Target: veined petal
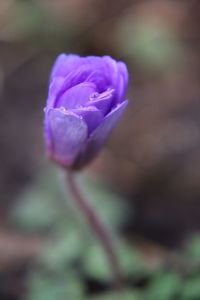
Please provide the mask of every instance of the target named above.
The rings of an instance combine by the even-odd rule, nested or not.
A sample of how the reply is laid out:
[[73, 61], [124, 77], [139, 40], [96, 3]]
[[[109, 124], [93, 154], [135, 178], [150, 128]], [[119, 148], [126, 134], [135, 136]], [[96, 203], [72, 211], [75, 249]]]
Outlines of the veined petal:
[[104, 119], [103, 121], [91, 134], [84, 149], [80, 155], [79, 154], [79, 158], [76, 162], [76, 167], [80, 167], [91, 160], [97, 153], [105, 142], [109, 136], [113, 128], [122, 114], [128, 103], [128, 100], [125, 101], [117, 105], [117, 107], [110, 112]]
[[[83, 66], [78, 68], [77, 68], [69, 73], [65, 78], [64, 77], [63, 83], [58, 94], [59, 99], [63, 94], [63, 93], [71, 88], [76, 86], [77, 85], [85, 83], [88, 83], [88, 81], [86, 80], [90, 73], [90, 70], [89, 70]], [[94, 83], [90, 83], [93, 84], [95, 87], [95, 84]]]
[[56, 107], [63, 107], [66, 109], [73, 109], [83, 105], [90, 99], [90, 95], [94, 93], [95, 93], [95, 88], [96, 88], [95, 84], [94, 84], [90, 82], [83, 82], [85, 83], [81, 83], [65, 91], [63, 95], [60, 96], [56, 102]]
[[88, 132], [89, 134], [101, 123], [103, 119], [103, 115], [100, 110], [93, 106], [88, 106], [90, 107], [84, 107], [76, 109], [73, 109], [72, 112], [73, 112], [77, 115], [81, 116], [85, 121], [87, 124], [88, 128]]
[[99, 92], [105, 91], [111, 84], [109, 69], [108, 69], [106, 64], [104, 60], [103, 60], [99, 57], [93, 56], [89, 56], [85, 58], [81, 57], [78, 57], [73, 63], [73, 65], [70, 71], [71, 72], [66, 72], [65, 81], [64, 86], [63, 84], [62, 90], [65, 90], [78, 84], [82, 82], [92, 82], [97, 85], [98, 91]]
[[81, 57], [78, 55], [72, 54], [68, 54], [68, 55], [63, 53], [58, 56], [54, 64], [51, 72], [50, 79], [54, 79], [52, 78], [56, 76], [66, 77], [68, 73], [70, 73], [72, 69], [75, 69], [80, 63]]
[[85, 143], [88, 136], [88, 130], [85, 121], [78, 116], [74, 114], [61, 109], [49, 109], [46, 113], [46, 118], [47, 118], [49, 134], [51, 135], [52, 147], [49, 151], [49, 156], [54, 160], [58, 162], [62, 165], [66, 167], [70, 167], [73, 163], [82, 149]]
[[49, 86], [48, 97], [47, 102], [47, 106], [50, 107], [54, 107], [56, 100], [61, 88], [62, 87], [64, 82], [64, 78], [62, 77], [54, 77], [51, 82]]

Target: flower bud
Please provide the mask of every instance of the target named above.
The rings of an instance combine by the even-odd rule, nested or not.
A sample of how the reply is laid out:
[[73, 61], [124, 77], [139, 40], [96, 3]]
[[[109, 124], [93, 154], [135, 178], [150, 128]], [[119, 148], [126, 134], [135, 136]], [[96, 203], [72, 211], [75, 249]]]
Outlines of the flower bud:
[[123, 62], [118, 62], [108, 56], [99, 57], [95, 56], [81, 57], [77, 55], [71, 55], [61, 54], [58, 57], [52, 69], [50, 77], [49, 90], [47, 102], [45, 109], [45, 120], [44, 125], [46, 148], [48, 156], [65, 168], [74, 169], [79, 169], [95, 157], [95, 156], [107, 139], [112, 129], [115, 125], [123, 112], [128, 102], [124, 99], [128, 80], [128, 74], [126, 66]]

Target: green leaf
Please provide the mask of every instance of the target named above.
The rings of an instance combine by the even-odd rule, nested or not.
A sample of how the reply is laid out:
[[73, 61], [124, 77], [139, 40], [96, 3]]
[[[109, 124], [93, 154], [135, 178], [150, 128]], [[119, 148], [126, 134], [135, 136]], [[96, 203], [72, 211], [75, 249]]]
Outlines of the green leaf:
[[62, 219], [66, 213], [66, 211], [63, 212], [62, 202], [64, 197], [62, 192], [62, 188], [59, 182], [57, 174], [54, 168], [49, 168], [37, 176], [35, 181], [28, 186], [17, 199], [17, 203], [11, 214], [11, 222], [17, 227], [27, 231], [36, 231], [48, 228], [54, 224], [58, 220]]
[[191, 278], [191, 279], [186, 281], [183, 287], [182, 291], [182, 295], [181, 299], [184, 300], [199, 300], [200, 298], [200, 278], [199, 276], [195, 278]]
[[180, 66], [181, 59], [183, 51], [179, 42], [173, 31], [171, 31], [164, 23], [160, 25], [162, 26], [157, 26], [153, 21], [149, 20], [140, 22], [139, 20], [132, 21], [128, 20], [124, 20], [120, 25], [118, 29], [116, 37], [120, 50], [126, 55], [131, 57], [137, 58], [140, 65], [144, 67], [153, 71], [156, 70], [164, 70], [175, 65]]
[[195, 258], [199, 258], [200, 260], [200, 236], [199, 234], [195, 234], [197, 235], [194, 235], [190, 238], [188, 240], [186, 246], [186, 252], [190, 257]]
[[72, 274], [67, 275], [61, 274], [64, 276], [51, 277], [44, 274], [38, 273], [34, 273], [29, 280], [29, 286], [28, 293], [25, 298], [25, 300], [56, 300], [71, 299], [78, 300], [82, 299], [83, 291], [83, 286], [81, 282], [78, 277]]
[[118, 255], [119, 261], [121, 265], [124, 274], [129, 277], [135, 277], [148, 274], [152, 271], [143, 260], [141, 256], [137, 250], [136, 250], [133, 245], [132, 247], [126, 242], [121, 239], [121, 240], [116, 243], [116, 248]]
[[40, 256], [39, 261], [45, 266], [49, 269], [57, 272], [66, 270], [69, 265], [77, 259], [81, 259], [80, 258], [82, 254], [84, 245], [84, 241], [82, 235], [77, 231], [79, 230], [71, 229], [69, 231], [65, 230], [62, 232], [57, 233], [57, 236], [49, 243], [44, 248]]
[[[93, 242], [87, 250], [83, 259], [83, 268], [86, 274], [95, 279], [103, 281], [108, 281], [112, 280], [112, 276], [109, 264], [107, 260], [107, 256], [105, 252], [102, 248], [98, 243]], [[134, 248], [130, 248], [126, 242], [120, 241], [116, 241], [113, 239], [115, 249], [119, 264], [125, 276], [140, 276], [149, 273], [150, 271], [146, 265], [142, 260], [139, 254]]]
[[135, 290], [126, 290], [122, 292], [112, 292], [98, 296], [90, 298], [88, 299], [91, 300], [141, 300], [144, 298], [141, 298], [141, 293], [139, 291]]
[[97, 244], [93, 244], [86, 250], [85, 255], [83, 258], [83, 269], [86, 274], [91, 277], [97, 280], [104, 281], [110, 281], [112, 278], [111, 270], [110, 270], [108, 261], [102, 248]]
[[155, 276], [152, 280], [148, 289], [147, 290], [147, 299], [149, 300], [153, 300], [157, 299], [162, 300], [170, 300], [180, 294], [181, 288], [182, 290], [182, 285], [180, 277], [176, 273], [172, 272], [166, 272], [168, 271], [161, 273], [157, 272]]

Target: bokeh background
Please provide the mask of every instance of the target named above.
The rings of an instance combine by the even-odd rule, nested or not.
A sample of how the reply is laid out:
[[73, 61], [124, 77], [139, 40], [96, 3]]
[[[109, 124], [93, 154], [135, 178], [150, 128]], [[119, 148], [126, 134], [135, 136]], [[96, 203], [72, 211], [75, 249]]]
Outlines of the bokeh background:
[[0, 298], [16, 300], [107, 299], [117, 299], [111, 290], [109, 272], [105, 271], [106, 263], [102, 263], [102, 254], [88, 229], [82, 233], [78, 224], [82, 216], [72, 218], [67, 208], [63, 213], [64, 197], [61, 174], [46, 160], [43, 142], [43, 108], [46, 100], [49, 73], [55, 58], [61, 52], [85, 55], [109, 55], [126, 62], [130, 75], [128, 95], [129, 106], [106, 146], [94, 162], [85, 170], [83, 184], [87, 186], [92, 201], [118, 237], [127, 280], [127, 290], [122, 299], [139, 300], [171, 300], [175, 299], [196, 300], [200, 299], [200, 78], [200, 2], [196, 0], [70, 0], [0, 0], [0, 178]]

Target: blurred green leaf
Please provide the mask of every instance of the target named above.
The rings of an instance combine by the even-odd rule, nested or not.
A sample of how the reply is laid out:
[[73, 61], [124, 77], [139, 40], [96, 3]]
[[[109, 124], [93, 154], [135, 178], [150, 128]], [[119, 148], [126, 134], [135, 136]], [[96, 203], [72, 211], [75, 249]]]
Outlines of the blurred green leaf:
[[[24, 230], [35, 231], [45, 230], [50, 228], [51, 236], [49, 241], [43, 249], [37, 261], [36, 273], [30, 277], [29, 282], [27, 300], [76, 299], [76, 300], [83, 299], [84, 274], [94, 280], [105, 282], [109, 282], [113, 279], [106, 255], [94, 236], [92, 230], [85, 230], [86, 228], [80, 221], [84, 218], [79, 210], [74, 205], [74, 212], [77, 213], [77, 218], [73, 216], [72, 211], [68, 205], [64, 189], [54, 168], [48, 168], [46, 171], [39, 174], [37, 179], [20, 195], [17, 205], [12, 215], [12, 221], [20, 228]], [[90, 180], [84, 177], [82, 183], [83, 192], [87, 193], [93, 207], [109, 227], [115, 232], [126, 219], [128, 215], [128, 209], [120, 197], [94, 180]], [[133, 278], [140, 278], [144, 275], [149, 275], [150, 271], [134, 247], [122, 240], [118, 240], [118, 235], [113, 234], [113, 241], [116, 247], [116, 251], [123, 271], [126, 277]], [[126, 300], [141, 299], [141, 295], [137, 290], [125, 291], [122, 298]], [[106, 295], [101, 295], [98, 299], [116, 299], [116, 293], [111, 293]], [[76, 272], [81, 274], [82, 282], [74, 273], [74, 267], [75, 263], [77, 267]], [[45, 271], [46, 274], [42, 274], [41, 270]]]
[[[78, 219], [71, 215], [71, 211], [67, 209], [67, 197], [64, 193], [64, 186], [62, 186], [59, 180], [60, 179], [54, 167], [50, 167], [40, 174], [38, 176], [35, 181], [28, 186], [19, 197], [17, 204], [11, 215], [12, 221], [19, 227], [25, 230], [31, 231], [43, 229], [47, 228], [52, 225], [60, 222], [63, 217], [74, 223], [80, 218], [78, 217], [84, 218], [78, 208], [74, 208], [77, 213]], [[92, 204], [101, 217], [109, 227], [117, 228], [124, 220], [124, 215], [128, 214], [128, 210], [121, 198], [107, 189], [102, 185], [97, 183], [96, 181], [90, 180], [84, 178], [82, 188], [87, 194]]]
[[17, 203], [15, 207], [11, 213], [11, 221], [18, 227], [24, 230], [29, 231], [34, 231], [38, 230], [45, 229], [54, 224], [60, 219], [64, 216], [62, 204], [63, 198], [62, 188], [59, 182], [57, 174], [53, 168], [49, 168], [41, 173], [35, 181], [26, 188], [18, 198]]
[[193, 258], [199, 258], [200, 260], [200, 236], [199, 234], [195, 234], [197, 235], [194, 235], [190, 238], [188, 240], [185, 249], [186, 247], [186, 253]]
[[82, 298], [83, 292], [83, 286], [81, 282], [78, 277], [74, 276], [73, 274], [63, 275], [64, 276], [51, 277], [44, 274], [38, 273], [33, 273], [29, 280], [29, 285], [28, 294], [25, 298], [25, 300], [57, 300], [70, 299], [79, 300], [84, 298]]
[[179, 295], [182, 288], [182, 283], [180, 278], [178, 274], [173, 272], [169, 272], [165, 271], [166, 272], [157, 272], [156, 274], [151, 281], [149, 287], [146, 291], [147, 297], [148, 300], [153, 300], [157, 299], [162, 300], [170, 300]]
[[119, 260], [121, 264], [122, 269], [124, 273], [127, 277], [135, 277], [140, 276], [145, 274], [145, 275], [149, 274], [152, 270], [147, 266], [142, 259], [141, 255], [139, 255], [139, 253], [132, 245], [132, 247], [127, 243], [122, 240], [121, 240], [116, 244], [116, 248], [118, 253]]
[[97, 244], [93, 244], [86, 249], [85, 254], [83, 258], [83, 269], [84, 271], [87, 275], [88, 276], [97, 280], [104, 281], [110, 281], [112, 278], [112, 276], [107, 259], [104, 252], [101, 247]]
[[116, 292], [104, 294], [103, 295], [90, 298], [90, 300], [142, 300], [140, 291], [135, 290], [126, 290], [122, 292]]
[[186, 281], [183, 287], [181, 295], [182, 295], [181, 299], [184, 300], [199, 300], [200, 298], [200, 276], [196, 277], [195, 279], [195, 277], [190, 279]]
[[153, 21], [143, 22], [138, 21], [134, 22], [129, 20], [124, 20], [119, 27], [117, 36], [117, 40], [120, 48], [123, 53], [128, 56], [132, 58], [137, 59], [141, 66], [153, 70], [161, 70], [166, 68], [180, 65], [180, 61], [183, 50], [181, 47], [179, 42], [173, 32], [170, 31], [168, 27], [163, 24], [159, 26], [156, 26]]
[[61, 232], [49, 243], [44, 248], [40, 256], [39, 261], [49, 269], [57, 272], [58, 271], [62, 271], [66, 270], [69, 265], [75, 260], [80, 258], [82, 254], [84, 245], [84, 241], [82, 236], [79, 231], [74, 229], [70, 229], [70, 231], [64, 230]]
[[[99, 244], [93, 243], [87, 250], [83, 259], [83, 267], [86, 274], [93, 278], [97, 280], [106, 281], [112, 280], [112, 276], [107, 258], [104, 252]], [[144, 264], [141, 258], [137, 252], [134, 248], [130, 248], [126, 243], [121, 241], [115, 242], [115, 247], [119, 262], [124, 274], [127, 276], [140, 276], [149, 273], [148, 267]]]
[[28, 36], [36, 35], [43, 35], [47, 33], [49, 34], [56, 33], [58, 34], [61, 30], [61, 26], [51, 14], [35, 1], [21, 1], [14, 7], [13, 12], [13, 16], [11, 20], [10, 19], [10, 24], [9, 28], [10, 28], [9, 34], [16, 37], [25, 38]]

